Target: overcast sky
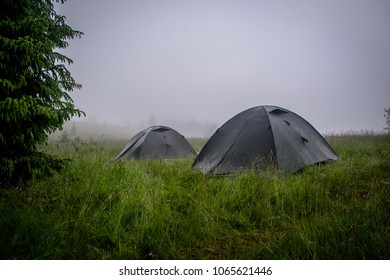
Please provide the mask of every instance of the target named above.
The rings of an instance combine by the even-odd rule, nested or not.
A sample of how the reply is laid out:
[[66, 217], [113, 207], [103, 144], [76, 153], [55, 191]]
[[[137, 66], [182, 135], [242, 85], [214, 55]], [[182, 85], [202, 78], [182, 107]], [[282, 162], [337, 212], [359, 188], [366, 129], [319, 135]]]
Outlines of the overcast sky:
[[69, 68], [77, 81], [84, 87], [71, 93], [76, 106], [85, 111], [89, 117], [98, 121], [121, 125], [146, 121], [154, 116], [158, 123], [164, 125], [175, 119], [184, 121], [194, 119], [203, 122], [214, 122], [220, 125], [241, 111], [259, 105], [276, 105], [291, 110], [303, 117], [322, 133], [367, 129], [380, 130], [385, 126], [384, 109], [390, 105], [390, 0], [325, 0], [321, 1], [305, 0], [78, 0], [69, 0], [56, 8], [59, 14], [65, 15], [70, 26], [85, 33], [82, 38], [70, 41], [70, 46], [62, 52], [75, 61]]

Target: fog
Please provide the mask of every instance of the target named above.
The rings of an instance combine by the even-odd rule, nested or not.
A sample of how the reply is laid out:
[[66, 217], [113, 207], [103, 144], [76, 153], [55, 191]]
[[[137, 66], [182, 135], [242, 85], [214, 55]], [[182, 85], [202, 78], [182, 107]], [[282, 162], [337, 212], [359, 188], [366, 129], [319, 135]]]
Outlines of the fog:
[[[75, 61], [69, 68], [73, 76], [84, 87], [71, 93], [76, 106], [87, 114], [86, 121], [131, 127], [136, 129], [153, 124], [169, 125], [179, 131], [187, 125], [196, 123], [209, 129], [220, 125], [241, 111], [259, 105], [274, 105], [286, 108], [302, 116], [322, 133], [343, 132], [354, 130], [381, 130], [385, 125], [384, 108], [390, 106], [390, 0], [326, 0], [322, 1], [300, 0], [293, 1], [263, 0], [106, 0], [69, 0], [63, 5], [56, 5], [57, 13], [65, 15], [69, 26], [86, 34], [80, 39], [71, 40], [69, 47], [61, 52]], [[186, 135], [195, 134], [190, 132], [187, 126]]]

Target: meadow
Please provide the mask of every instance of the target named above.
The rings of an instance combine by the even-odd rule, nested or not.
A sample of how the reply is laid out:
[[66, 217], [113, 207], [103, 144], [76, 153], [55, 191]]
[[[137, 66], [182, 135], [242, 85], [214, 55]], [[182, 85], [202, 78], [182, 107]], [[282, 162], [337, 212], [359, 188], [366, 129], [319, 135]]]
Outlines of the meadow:
[[[44, 179], [34, 179], [25, 188], [0, 189], [0, 259], [233, 259], [390, 259], [390, 135], [359, 134], [327, 135], [327, 140], [341, 158], [338, 162], [308, 167], [298, 173], [286, 176], [271, 169], [264, 171], [249, 171], [229, 176], [206, 176], [190, 168], [194, 158], [164, 161], [152, 160], [112, 162], [126, 142], [67, 141], [52, 141], [44, 148], [47, 152], [71, 159], [60, 173]], [[195, 148], [199, 151], [205, 139], [190, 139]]]

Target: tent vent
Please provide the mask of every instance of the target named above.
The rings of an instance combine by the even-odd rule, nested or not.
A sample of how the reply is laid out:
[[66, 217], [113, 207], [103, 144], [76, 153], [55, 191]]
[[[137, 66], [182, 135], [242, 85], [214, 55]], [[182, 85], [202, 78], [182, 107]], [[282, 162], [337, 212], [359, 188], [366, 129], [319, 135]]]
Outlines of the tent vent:
[[303, 142], [307, 143], [308, 141], [305, 137], [301, 136], [303, 141]]
[[163, 127], [159, 127], [155, 129], [152, 129], [156, 132], [164, 132], [170, 130], [167, 128]]
[[282, 109], [278, 108], [276, 109], [272, 109], [274, 110], [270, 111], [270, 113], [278, 115], [280, 115], [288, 113], [288, 112]]
[[290, 126], [290, 123], [286, 120], [284, 120], [286, 124]]

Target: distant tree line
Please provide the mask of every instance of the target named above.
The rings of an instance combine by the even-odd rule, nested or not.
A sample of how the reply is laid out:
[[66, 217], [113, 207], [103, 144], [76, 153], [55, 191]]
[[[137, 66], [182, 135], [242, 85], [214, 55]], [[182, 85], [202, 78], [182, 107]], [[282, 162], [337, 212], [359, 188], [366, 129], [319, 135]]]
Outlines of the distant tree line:
[[390, 107], [387, 108], [384, 109], [384, 110], [386, 114], [384, 116], [386, 119], [386, 127], [383, 128], [390, 133]]

